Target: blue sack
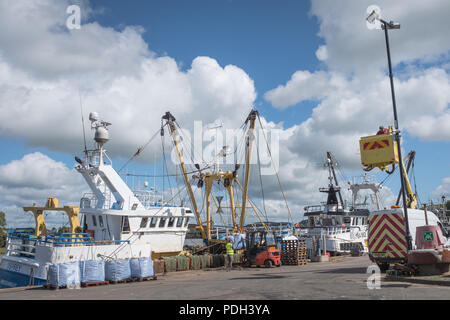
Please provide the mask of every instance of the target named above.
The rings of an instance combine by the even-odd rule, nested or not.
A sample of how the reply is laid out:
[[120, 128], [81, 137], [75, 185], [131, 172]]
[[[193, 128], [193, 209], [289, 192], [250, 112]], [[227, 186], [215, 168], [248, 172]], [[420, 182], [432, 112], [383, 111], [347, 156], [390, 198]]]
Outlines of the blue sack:
[[48, 272], [49, 283], [53, 286], [62, 287], [62, 286], [73, 287], [79, 287], [80, 283], [80, 270], [78, 262], [72, 262], [68, 263], [50, 264]]
[[123, 280], [131, 278], [131, 275], [130, 260], [126, 259], [127, 260], [116, 260], [108, 262], [105, 262], [105, 279], [109, 281], [116, 281]]
[[88, 260], [84, 261], [80, 261], [80, 278], [81, 282], [85, 283], [92, 282], [100, 282], [105, 280], [105, 262], [102, 260]]
[[131, 259], [130, 261], [131, 273], [131, 277], [134, 278], [139, 278], [150, 277], [154, 276], [153, 262], [151, 258], [148, 257], [146, 258]]

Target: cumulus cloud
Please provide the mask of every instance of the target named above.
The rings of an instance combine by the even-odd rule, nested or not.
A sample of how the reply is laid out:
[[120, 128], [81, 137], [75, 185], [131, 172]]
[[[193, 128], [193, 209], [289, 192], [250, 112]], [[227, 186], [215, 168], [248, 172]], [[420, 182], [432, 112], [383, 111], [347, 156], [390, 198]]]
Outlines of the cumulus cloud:
[[[39, 206], [44, 205], [47, 197], [55, 197], [59, 199], [60, 205], [79, 205], [79, 201], [83, 193], [87, 192], [88, 188], [81, 175], [73, 169], [69, 169], [64, 163], [58, 162], [39, 152], [25, 155], [21, 160], [14, 160], [4, 165], [0, 165], [0, 196], [1, 210], [6, 211], [7, 224], [11, 226], [20, 226], [30, 222], [30, 214], [23, 212], [22, 206], [31, 206], [34, 202]], [[50, 222], [61, 215], [59, 212], [55, 214], [50, 214]]]
[[309, 100], [321, 99], [325, 97], [330, 83], [330, 76], [325, 72], [320, 71], [312, 73], [308, 71], [296, 71], [291, 77], [291, 79], [284, 85], [280, 85], [276, 88], [265, 93], [264, 98], [271, 102], [273, 106], [282, 109], [296, 104], [302, 101]]
[[[110, 129], [111, 141], [105, 146], [113, 157], [128, 158], [159, 129], [162, 114], [170, 110], [184, 128], [192, 130], [194, 120], [202, 120], [205, 124], [220, 119], [227, 128], [239, 128], [257, 97], [254, 81], [243, 69], [233, 65], [222, 66], [215, 58], [201, 56], [194, 59], [189, 67], [183, 70], [174, 59], [168, 56], [159, 56], [152, 52], [141, 35], [146, 31], [138, 26], [127, 26], [120, 30], [107, 28], [85, 18], [80, 30], [66, 30], [65, 23], [67, 18], [66, 9], [70, 1], [42, 0], [37, 2], [0, 0], [0, 28], [9, 31], [0, 33], [0, 134], [2, 138], [22, 138], [26, 144], [74, 154], [81, 151], [83, 146], [80, 113], [80, 92], [86, 119], [89, 111], [97, 111], [106, 120], [113, 123]], [[301, 70], [294, 72], [287, 82], [265, 93], [264, 98], [277, 108], [282, 109], [310, 100], [318, 102], [310, 118], [289, 128], [262, 119], [266, 127], [280, 129], [280, 178], [295, 220], [302, 214], [304, 206], [325, 200], [317, 188], [326, 185], [326, 171], [317, 164], [323, 162], [326, 151], [331, 151], [340, 162], [342, 169], [360, 169], [357, 140], [361, 136], [374, 133], [378, 124], [392, 123], [392, 111], [388, 79], [383, 72], [386, 67], [384, 37], [381, 32], [367, 30], [364, 19], [368, 2], [341, 1], [338, 6], [333, 2], [312, 0], [311, 14], [318, 18], [320, 26], [319, 36], [326, 42], [316, 50], [316, 57], [327, 66], [321, 71]], [[394, 64], [434, 63], [435, 67], [408, 73], [404, 71], [395, 81], [402, 129], [424, 140], [450, 140], [448, 65], [439, 62], [449, 49], [446, 33], [448, 2], [435, 0], [425, 5], [418, 1], [409, 6], [383, 1], [377, 4], [403, 26], [392, 34], [391, 39]], [[77, 203], [85, 185], [67, 167], [43, 155], [34, 154], [0, 168], [2, 175], [2, 205], [17, 207], [35, 202], [39, 203], [51, 193], [65, 201]], [[268, 216], [287, 216], [275, 176], [262, 176]], [[257, 172], [253, 169], [250, 191], [252, 197], [262, 203]], [[152, 161], [154, 153], [160, 155], [160, 146], [149, 146], [142, 161]], [[33, 160], [43, 168], [40, 176], [26, 170]], [[82, 12], [91, 12], [88, 3], [82, 2]], [[59, 180], [45, 180], [45, 176], [64, 177]], [[431, 23], [416, 23], [425, 19]], [[42, 181], [54, 181], [51, 186]], [[8, 173], [16, 171], [16, 178]], [[45, 171], [46, 166], [54, 169]]]
[[[325, 40], [328, 55], [327, 64], [330, 69], [346, 72], [366, 73], [370, 70], [386, 69], [386, 51], [383, 30], [369, 30], [366, 26], [366, 8], [374, 3], [368, 0], [358, 1], [347, 0], [341, 1], [337, 4], [331, 0], [312, 0], [310, 14], [319, 20], [320, 27], [318, 35]], [[450, 49], [450, 44], [448, 40], [448, 30], [450, 26], [450, 22], [447, 15], [450, 10], [450, 3], [445, 0], [435, 0], [424, 2], [419, 0], [409, 1], [397, 1], [381, 0], [376, 3], [381, 9], [382, 18], [388, 21], [392, 20], [401, 24], [401, 29], [389, 32], [393, 63], [395, 65], [401, 62], [407, 63], [419, 60], [429, 62], [437, 60]]]
[[[81, 29], [68, 30], [65, 25], [68, 15], [65, 10], [73, 2], [68, 0], [16, 1], [0, 0], [0, 45], [0, 137], [22, 139], [27, 146], [41, 147], [72, 154], [80, 154], [83, 149], [83, 139], [80, 110], [80, 96], [86, 121], [88, 113], [96, 110], [103, 119], [113, 123], [109, 128], [111, 140], [106, 146], [113, 160], [127, 159], [160, 128], [162, 115], [170, 110], [183, 128], [192, 129], [195, 120], [202, 120], [205, 125], [220, 118], [225, 127], [238, 128], [246, 117], [257, 96], [253, 81], [245, 71], [234, 65], [221, 66], [216, 59], [204, 56], [196, 57], [188, 68], [182, 70], [175, 59], [168, 56], [159, 56], [150, 50], [142, 35], [146, 30], [138, 26], [126, 26], [120, 30], [102, 26], [91, 19], [92, 10], [87, 1], [79, 2], [83, 16]], [[18, 225], [23, 217], [20, 207], [35, 202], [39, 204], [51, 195], [59, 197], [61, 202], [67, 204], [77, 204], [86, 185], [78, 176], [62, 164], [53, 160], [42, 154], [35, 153], [1, 167], [1, 204], [8, 213], [8, 222]], [[161, 143], [152, 143], [138, 159], [147, 162], [158, 160], [161, 155]], [[92, 147], [91, 133], [86, 122], [88, 148]]]
[[316, 56], [319, 60], [324, 61], [328, 59], [328, 54], [327, 47], [324, 45], [320, 45], [316, 52]]
[[[367, 30], [365, 23], [366, 8], [373, 3], [366, 1], [343, 1], [338, 4], [327, 0], [313, 0], [310, 13], [319, 20], [319, 36], [326, 42], [316, 50], [316, 57], [324, 63], [324, 69], [316, 71], [306, 70], [295, 71], [289, 80], [264, 94], [264, 98], [276, 108], [302, 107], [301, 103], [307, 101], [317, 101], [311, 116], [302, 122], [287, 129], [291, 132], [284, 144], [282, 172], [297, 176], [301, 175], [302, 183], [316, 183], [317, 170], [304, 170], [300, 163], [317, 163], [327, 151], [331, 151], [339, 161], [342, 168], [355, 172], [360, 170], [359, 147], [359, 137], [374, 134], [379, 126], [393, 124], [392, 105], [389, 80], [385, 73], [387, 66], [384, 32], [377, 30]], [[447, 59], [450, 48], [447, 32], [450, 25], [446, 15], [450, 8], [449, 1], [435, 0], [425, 5], [419, 0], [406, 3], [383, 1], [376, 4], [381, 7], [383, 18], [401, 22], [401, 29], [390, 32], [391, 53], [396, 67], [394, 78], [400, 127], [411, 135], [422, 140], [450, 141], [450, 81]], [[383, 190], [388, 206], [393, 201], [392, 192]], [[302, 188], [300, 184], [291, 186], [292, 190], [300, 190], [309, 195], [313, 191]], [[417, 21], [427, 21], [426, 25]]]
[[442, 179], [441, 183], [433, 192], [433, 196], [439, 199], [439, 201], [441, 197], [444, 196], [449, 200], [450, 196], [450, 176]]
[[[319, 36], [325, 39], [326, 44], [319, 47], [317, 54], [319, 59], [323, 58], [326, 51], [326, 70], [312, 72], [304, 70], [296, 71], [287, 82], [265, 93], [264, 98], [277, 108], [287, 108], [309, 100], [318, 100], [317, 106], [313, 109], [312, 116], [294, 127], [296, 132], [290, 142], [291, 151], [310, 154], [312, 158], [316, 158], [317, 145], [335, 152], [338, 158], [351, 167], [359, 164], [357, 139], [361, 136], [373, 134], [379, 124], [392, 124], [392, 104], [390, 94], [389, 80], [382, 71], [386, 68], [386, 58], [383, 45], [384, 36], [376, 30], [368, 30], [363, 19], [367, 5], [364, 1], [356, 4], [345, 1], [341, 3], [333, 10], [329, 10], [331, 2], [313, 0], [310, 14], [318, 17], [320, 24]], [[430, 7], [425, 8], [421, 3], [407, 6], [385, 2], [379, 3], [384, 12], [398, 18], [407, 30], [402, 36], [402, 40], [390, 39], [396, 46], [396, 63], [401, 62], [411, 67], [398, 71], [395, 78], [395, 84], [400, 126], [410, 134], [423, 140], [450, 140], [449, 104], [450, 100], [450, 77], [443, 63], [439, 66], [439, 60], [435, 60], [435, 66], [426, 68], [415, 67], [414, 61], [430, 61], [431, 57], [440, 57], [450, 49], [449, 41], [443, 41], [448, 20], [442, 21], [442, 13], [450, 5], [445, 1], [433, 1]], [[425, 33], [415, 33], [408, 29], [420, 10], [423, 20], [433, 20], [426, 27]], [[422, 45], [416, 45], [416, 50], [399, 49], [415, 40], [420, 39], [428, 44], [424, 49]], [[354, 18], [359, 11], [362, 18], [359, 25]], [[382, 42], [378, 44], [374, 37], [378, 38]], [[380, 53], [374, 47], [381, 47]], [[344, 42], [344, 38], [353, 40]], [[380, 57], [375, 59], [374, 54]]]
[[[28, 145], [48, 148], [59, 151], [74, 153], [83, 147], [80, 111], [80, 94], [85, 113], [96, 110], [106, 120], [113, 123], [110, 129], [112, 141], [107, 147], [115, 156], [127, 157], [134, 153], [139, 145], [143, 145], [161, 125], [161, 115], [170, 110], [185, 127], [192, 127], [194, 120], [202, 120], [206, 123], [216, 120], [220, 115], [224, 124], [238, 126], [251, 108], [256, 97], [253, 80], [239, 67], [232, 65], [222, 66], [213, 58], [200, 56], [193, 60], [189, 69], [183, 71], [172, 57], [158, 56], [149, 50], [141, 35], [144, 31], [141, 27], [129, 26], [120, 31], [102, 26], [95, 22], [84, 22], [80, 29], [68, 30], [64, 27], [68, 15], [65, 10], [70, 1], [43, 0], [38, 2], [18, 1], [14, 2], [0, 1], [0, 28], [12, 31], [0, 33], [0, 116], [3, 120], [0, 126], [0, 136], [22, 138]], [[86, 3], [81, 9], [89, 8]]]

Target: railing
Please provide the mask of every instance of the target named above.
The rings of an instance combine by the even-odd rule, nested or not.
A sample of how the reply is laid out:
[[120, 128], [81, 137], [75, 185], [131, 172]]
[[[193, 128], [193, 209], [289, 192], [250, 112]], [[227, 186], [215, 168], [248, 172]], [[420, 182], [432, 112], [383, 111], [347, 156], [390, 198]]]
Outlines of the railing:
[[94, 241], [88, 233], [62, 233], [62, 234], [53, 238], [53, 244], [56, 246], [64, 245], [65, 246], [81, 245], [92, 244], [94, 243]]
[[36, 243], [39, 239], [35, 236], [31, 234], [34, 233], [34, 229], [30, 228], [16, 228], [11, 230], [7, 232], [6, 255], [16, 254], [19, 255], [31, 258], [35, 257], [34, 251]]
[[14, 253], [22, 256], [31, 257], [35, 257], [35, 248], [37, 243], [51, 245], [58, 247], [62, 247], [90, 245], [104, 245], [113, 244], [130, 243], [130, 240], [110, 240], [96, 241], [91, 237], [89, 233], [63, 233], [60, 235], [48, 235], [44, 238], [33, 235], [34, 230], [32, 229], [16, 228], [18, 229], [10, 230], [7, 234], [7, 239], [6, 254]]
[[331, 236], [337, 235], [350, 232], [350, 227], [315, 227], [311, 228], [308, 228], [308, 234], [311, 235], [322, 235], [320, 234]]
[[336, 205], [316, 205], [306, 206], [304, 207], [304, 211], [308, 213], [311, 212], [330, 212], [332, 215], [332, 212], [335, 212], [339, 210], [344, 210], [344, 207], [341, 205]]
[[310, 235], [315, 235], [313, 236], [321, 235], [332, 236], [351, 232], [352, 229], [358, 229], [359, 231], [363, 231], [361, 227], [362, 226], [349, 226], [343, 227], [339, 226], [333, 227], [320, 226], [317, 226], [313, 227], [308, 227], [307, 230], [308, 230], [307, 234]]
[[118, 244], [126, 242], [127, 244], [131, 242], [128, 240], [99, 240], [95, 241], [95, 240], [91, 238], [90, 234], [86, 233], [64, 233], [59, 236], [55, 237], [55, 241], [53, 243], [58, 246], [59, 245], [69, 246], [74, 245], [81, 245], [104, 244]]
[[99, 240], [95, 241], [95, 244], [100, 244], [98, 245], [107, 244], [115, 244], [126, 243], [130, 243], [130, 240]]

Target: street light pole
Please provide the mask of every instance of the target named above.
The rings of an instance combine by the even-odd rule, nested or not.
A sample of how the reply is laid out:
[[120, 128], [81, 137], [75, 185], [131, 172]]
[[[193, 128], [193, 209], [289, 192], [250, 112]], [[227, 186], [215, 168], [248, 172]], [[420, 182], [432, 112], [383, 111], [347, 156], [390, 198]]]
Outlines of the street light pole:
[[388, 33], [388, 29], [399, 29], [401, 25], [391, 22], [389, 23], [381, 19], [379, 19], [385, 32], [386, 47], [387, 51], [389, 73], [391, 90], [392, 99], [394, 116], [394, 123], [395, 129], [394, 134], [394, 138], [397, 143], [399, 161], [401, 184], [401, 189], [403, 201], [403, 206], [405, 219], [406, 229], [406, 235], [407, 249], [410, 250], [412, 249], [412, 238], [410, 233], [408, 216], [406, 195], [405, 184], [405, 180], [403, 170], [403, 161], [401, 153], [400, 138], [400, 132], [398, 124], [398, 120], [394, 88], [392, 68], [391, 62], [389, 42]]

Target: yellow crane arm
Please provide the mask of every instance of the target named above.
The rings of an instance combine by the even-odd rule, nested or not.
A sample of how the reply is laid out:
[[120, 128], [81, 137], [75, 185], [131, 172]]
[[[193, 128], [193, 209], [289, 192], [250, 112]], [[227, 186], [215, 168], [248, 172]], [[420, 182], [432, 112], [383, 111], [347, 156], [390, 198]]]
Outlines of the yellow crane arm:
[[245, 218], [245, 210], [247, 201], [250, 170], [251, 166], [250, 165], [251, 154], [254, 134], [255, 122], [258, 112], [257, 110], [252, 110], [249, 115], [246, 121], [250, 121], [250, 124], [248, 132], [248, 145], [246, 157], [246, 161], [245, 176], [243, 192], [241, 210], [240, 223], [239, 228], [239, 232], [243, 233]]
[[408, 175], [402, 160], [402, 168], [401, 168], [403, 172], [404, 180], [408, 198], [407, 201], [407, 207], [412, 209], [416, 209], [417, 207], [417, 198], [415, 194], [412, 189], [408, 176]]
[[162, 118], [166, 120], [168, 124], [169, 128], [173, 141], [175, 147], [180, 161], [180, 164], [188, 191], [189, 195], [194, 211], [197, 221], [198, 227], [201, 233], [203, 239], [206, 239], [206, 235], [203, 226], [198, 208], [194, 195], [190, 182], [182, 155], [178, 142], [176, 138], [176, 129], [174, 123], [175, 119], [170, 112], [166, 112], [166, 113]]

